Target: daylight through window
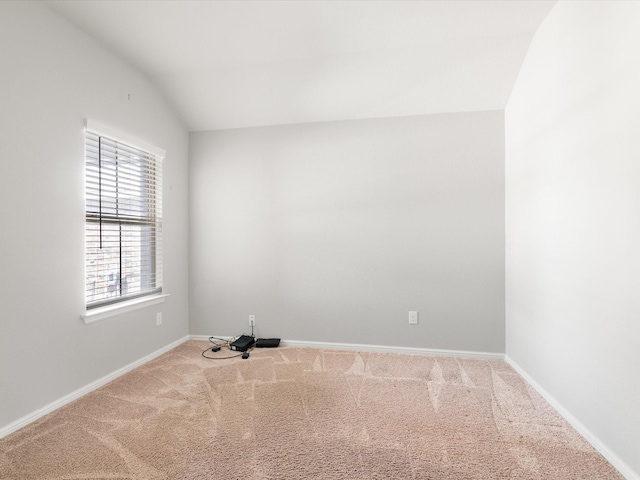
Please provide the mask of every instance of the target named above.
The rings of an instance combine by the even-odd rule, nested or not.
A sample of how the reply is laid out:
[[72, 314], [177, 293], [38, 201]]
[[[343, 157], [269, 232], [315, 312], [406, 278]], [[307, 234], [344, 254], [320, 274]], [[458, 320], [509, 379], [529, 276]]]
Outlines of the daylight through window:
[[86, 304], [89, 309], [146, 295], [162, 293], [162, 208], [161, 159], [152, 154], [87, 130], [85, 147], [86, 155]]

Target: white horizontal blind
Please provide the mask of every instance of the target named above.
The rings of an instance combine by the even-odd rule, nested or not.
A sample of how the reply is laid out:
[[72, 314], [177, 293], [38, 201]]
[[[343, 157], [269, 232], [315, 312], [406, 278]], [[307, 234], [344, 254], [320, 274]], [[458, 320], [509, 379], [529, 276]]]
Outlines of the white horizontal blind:
[[87, 130], [85, 135], [86, 179], [86, 224], [85, 228], [86, 248], [86, 304], [89, 309], [145, 295], [162, 293], [162, 188], [161, 159], [150, 153]]

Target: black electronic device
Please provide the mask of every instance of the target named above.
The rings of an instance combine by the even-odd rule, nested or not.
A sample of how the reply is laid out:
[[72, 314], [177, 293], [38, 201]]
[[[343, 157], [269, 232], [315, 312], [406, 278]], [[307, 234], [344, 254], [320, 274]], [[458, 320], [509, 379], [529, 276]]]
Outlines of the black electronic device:
[[278, 338], [258, 338], [256, 341], [256, 345], [254, 345], [258, 348], [273, 348], [278, 347], [280, 343], [280, 339]]
[[230, 345], [230, 349], [236, 351], [245, 352], [254, 345], [255, 341], [254, 337], [247, 335], [243, 335], [234, 340]]

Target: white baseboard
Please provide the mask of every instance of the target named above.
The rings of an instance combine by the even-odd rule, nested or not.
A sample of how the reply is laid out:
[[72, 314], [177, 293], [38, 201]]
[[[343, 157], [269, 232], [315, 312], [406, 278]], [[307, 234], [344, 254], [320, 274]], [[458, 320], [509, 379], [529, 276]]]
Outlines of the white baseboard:
[[[280, 345], [284, 347], [299, 347], [329, 349], [367, 351], [391, 353], [413, 354], [435, 356], [447, 356], [482, 359], [491, 359], [504, 360], [504, 354], [486, 352], [464, 351], [423, 348], [394, 346], [343, 343], [327, 342], [317, 342], [293, 340], [282, 340]], [[204, 335], [191, 335], [189, 339], [196, 340], [208, 340], [210, 336]], [[220, 336], [219, 338], [227, 339], [231, 337]]]
[[152, 360], [189, 340], [188, 335], [168, 345], [101, 378], [31, 413], [15, 421], [4, 427], [0, 428], [0, 439], [20, 429], [63, 406], [89, 393], [121, 376], [126, 373]]
[[610, 463], [628, 480], [640, 480], [640, 474], [635, 472], [623, 461], [614, 453], [580, 421], [575, 417], [561, 404], [511, 358], [505, 354], [505, 361], [519, 373], [552, 407], [579, 433]]

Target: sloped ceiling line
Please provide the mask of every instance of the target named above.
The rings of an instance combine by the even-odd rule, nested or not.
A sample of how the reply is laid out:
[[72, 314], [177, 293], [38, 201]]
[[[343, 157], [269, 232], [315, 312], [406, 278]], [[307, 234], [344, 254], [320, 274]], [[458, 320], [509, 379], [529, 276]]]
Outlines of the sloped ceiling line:
[[192, 131], [282, 124], [499, 109], [504, 108], [533, 35], [556, 1], [303, 1], [219, 1], [51, 0], [44, 2], [147, 75], [158, 86]]

